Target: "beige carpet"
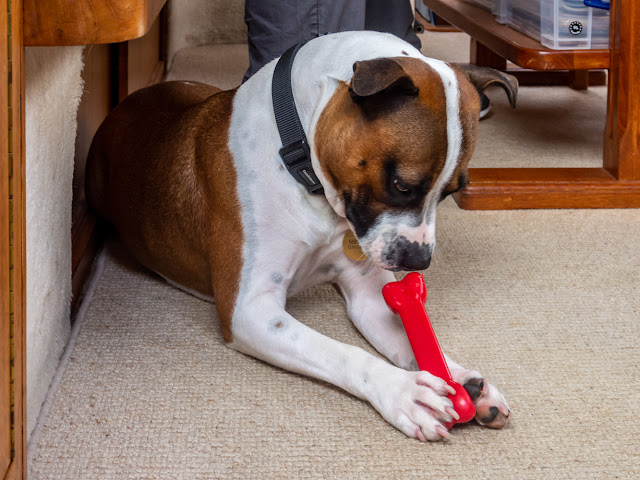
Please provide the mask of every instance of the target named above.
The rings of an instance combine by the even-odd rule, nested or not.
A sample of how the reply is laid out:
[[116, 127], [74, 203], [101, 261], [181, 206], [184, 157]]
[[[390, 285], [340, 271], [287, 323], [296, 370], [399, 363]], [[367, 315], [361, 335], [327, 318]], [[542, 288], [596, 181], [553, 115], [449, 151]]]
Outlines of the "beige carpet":
[[[426, 276], [429, 289], [429, 313], [443, 348], [457, 361], [481, 371], [504, 392], [514, 415], [506, 430], [492, 431], [472, 424], [454, 428], [451, 441], [425, 445], [401, 435], [365, 403], [331, 386], [277, 369], [224, 347], [214, 307], [179, 291], [136, 266], [116, 241], [111, 243], [108, 259], [47, 415], [40, 425], [37, 444], [31, 446], [30, 479], [299, 479], [347, 478], [352, 479], [580, 479], [639, 478], [640, 466], [640, 212], [633, 210], [470, 212], [459, 210], [450, 199], [441, 204], [438, 220], [438, 245], [433, 263]], [[524, 89], [516, 112], [503, 108], [499, 93], [494, 96], [495, 116], [483, 122], [476, 164], [560, 162], [564, 165], [598, 164], [602, 132], [602, 88], [579, 93], [557, 88]], [[288, 310], [305, 323], [330, 336], [366, 348], [366, 343], [348, 321], [339, 296], [328, 285], [308, 290], [290, 301]]]

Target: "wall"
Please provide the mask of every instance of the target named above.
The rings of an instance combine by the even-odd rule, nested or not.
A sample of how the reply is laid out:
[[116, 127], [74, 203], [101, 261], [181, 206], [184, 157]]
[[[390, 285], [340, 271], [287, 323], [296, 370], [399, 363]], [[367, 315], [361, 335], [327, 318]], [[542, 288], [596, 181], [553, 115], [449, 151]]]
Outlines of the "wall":
[[73, 166], [77, 110], [82, 92], [82, 47], [30, 47], [25, 49], [26, 103], [25, 114], [26, 132], [27, 268], [27, 425], [28, 436], [33, 429], [70, 331], [69, 311], [71, 292], [71, 214]]

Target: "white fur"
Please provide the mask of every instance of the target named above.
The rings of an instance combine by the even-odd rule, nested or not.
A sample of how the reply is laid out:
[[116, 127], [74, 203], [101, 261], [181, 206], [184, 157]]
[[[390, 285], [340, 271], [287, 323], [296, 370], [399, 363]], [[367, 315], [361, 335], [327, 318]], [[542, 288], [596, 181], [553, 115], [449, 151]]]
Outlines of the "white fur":
[[[354, 263], [342, 252], [342, 239], [348, 227], [337, 193], [323, 177], [318, 158], [312, 153], [313, 166], [325, 189], [326, 198], [309, 195], [282, 166], [278, 153], [280, 142], [271, 105], [271, 79], [276, 61], [267, 65], [238, 90], [234, 102], [229, 137], [229, 146], [234, 158], [244, 234], [241, 285], [233, 315], [231, 347], [286, 369], [328, 381], [371, 403], [385, 419], [409, 436], [432, 441], [448, 434], [441, 423], [450, 419], [446, 387], [443, 381], [425, 372], [415, 372], [415, 360], [399, 319], [391, 313], [382, 300], [381, 287], [394, 279], [392, 274], [369, 262]], [[442, 62], [424, 58], [415, 48], [391, 35], [369, 32], [330, 35], [313, 40], [300, 50], [293, 67], [293, 90], [300, 116], [313, 152], [314, 132], [321, 113], [340, 82], [350, 80], [354, 61], [390, 56], [401, 56], [403, 51], [428, 63], [442, 76], [447, 97], [449, 155], [436, 187], [440, 189], [455, 167], [460, 148], [460, 123], [457, 117], [457, 95], [453, 72]], [[350, 319], [374, 347], [393, 362], [394, 366], [360, 349], [326, 337], [303, 325], [285, 311], [286, 297], [312, 284], [334, 281], [344, 294]], [[402, 228], [401, 234], [434, 242], [434, 220], [426, 217], [419, 228]], [[430, 213], [436, 192], [425, 203], [425, 216]], [[371, 244], [372, 249], [383, 248], [378, 236]], [[392, 223], [382, 220], [381, 232]]]

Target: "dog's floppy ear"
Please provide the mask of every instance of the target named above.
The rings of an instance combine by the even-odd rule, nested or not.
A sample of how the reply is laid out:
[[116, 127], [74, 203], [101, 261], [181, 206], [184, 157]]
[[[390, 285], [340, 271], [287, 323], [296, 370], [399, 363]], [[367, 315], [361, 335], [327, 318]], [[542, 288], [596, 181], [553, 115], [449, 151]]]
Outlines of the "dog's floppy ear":
[[349, 92], [352, 99], [360, 108], [366, 116], [372, 119], [401, 107], [409, 99], [418, 95], [419, 91], [411, 78], [397, 61], [390, 58], [379, 58], [371, 60], [355, 62], [353, 66], [354, 73], [349, 86]]
[[516, 108], [516, 103], [518, 87], [518, 82], [516, 77], [494, 69], [467, 64], [450, 64], [453, 68], [465, 75], [469, 82], [475, 86], [481, 92], [491, 85], [498, 85], [502, 87], [506, 93], [512, 108]]
[[355, 100], [372, 96], [382, 92], [396, 93], [403, 95], [418, 95], [418, 90], [413, 81], [398, 62], [391, 58], [379, 58], [371, 60], [354, 62], [353, 67], [354, 73], [349, 87], [349, 91], [352, 97]]

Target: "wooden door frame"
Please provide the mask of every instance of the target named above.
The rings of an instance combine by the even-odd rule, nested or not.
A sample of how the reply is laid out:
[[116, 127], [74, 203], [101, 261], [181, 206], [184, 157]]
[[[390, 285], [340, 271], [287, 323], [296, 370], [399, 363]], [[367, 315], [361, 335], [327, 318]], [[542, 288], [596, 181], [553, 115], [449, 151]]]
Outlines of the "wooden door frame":
[[8, 217], [0, 220], [8, 223], [9, 238], [0, 240], [0, 255], [4, 259], [8, 259], [9, 275], [9, 292], [2, 292], [2, 296], [8, 293], [9, 303], [8, 318], [2, 318], [3, 322], [10, 321], [11, 347], [11, 387], [12, 409], [10, 423], [12, 427], [12, 441], [11, 462], [4, 478], [10, 480], [26, 478], [26, 247], [26, 214], [25, 177], [25, 124], [24, 109], [25, 101], [23, 23], [23, 0], [11, 0], [1, 13], [0, 34], [6, 46], [10, 41], [10, 48], [2, 48], [0, 63], [4, 78], [0, 79], [3, 85], [0, 89], [1, 113], [7, 116], [5, 122], [0, 122], [8, 127], [2, 131], [1, 135], [7, 135], [6, 140], [0, 143], [5, 147], [0, 153], [0, 174], [3, 179], [8, 179], [8, 195], [0, 199], [4, 212], [9, 212]]

